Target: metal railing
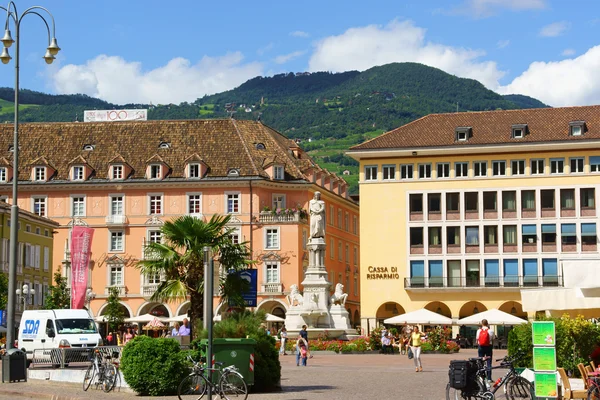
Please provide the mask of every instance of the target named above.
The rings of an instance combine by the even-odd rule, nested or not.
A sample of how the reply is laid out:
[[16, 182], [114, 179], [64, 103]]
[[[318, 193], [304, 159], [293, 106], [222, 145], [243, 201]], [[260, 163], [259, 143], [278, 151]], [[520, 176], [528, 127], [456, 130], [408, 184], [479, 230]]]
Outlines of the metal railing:
[[537, 276], [528, 275], [522, 276], [513, 275], [501, 277], [497, 276], [487, 277], [479, 277], [475, 278], [471, 277], [420, 277], [404, 278], [404, 287], [408, 289], [433, 288], [509, 288], [514, 287], [518, 288], [527, 287], [559, 287], [563, 286], [563, 281], [562, 276], [553, 275]]
[[301, 216], [301, 212], [287, 213], [275, 214], [270, 211], [262, 211], [259, 215], [259, 222], [264, 223], [274, 223], [291, 222], [293, 223], [306, 222], [306, 218]]
[[115, 360], [120, 362], [121, 353], [123, 348], [119, 346], [102, 346], [98, 347], [77, 347], [65, 348], [37, 349], [33, 350], [30, 368], [43, 367], [65, 368], [69, 366], [80, 366], [89, 364], [95, 350], [99, 350], [103, 356], [112, 356]]

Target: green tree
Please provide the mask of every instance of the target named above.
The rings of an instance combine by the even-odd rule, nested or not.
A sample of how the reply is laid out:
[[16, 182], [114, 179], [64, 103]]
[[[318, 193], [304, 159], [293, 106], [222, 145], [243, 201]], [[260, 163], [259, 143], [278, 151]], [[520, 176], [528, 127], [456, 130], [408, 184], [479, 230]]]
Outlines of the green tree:
[[8, 279], [7, 275], [3, 274], [0, 274], [0, 310], [6, 310], [8, 299]]
[[124, 320], [124, 315], [123, 306], [120, 304], [119, 289], [115, 287], [111, 287], [109, 291], [109, 296], [107, 300], [107, 304], [104, 310], [103, 318], [105, 317], [109, 327], [109, 331], [115, 331], [123, 324]]
[[70, 308], [71, 304], [70, 293], [67, 283], [67, 278], [61, 276], [60, 272], [56, 272], [54, 275], [54, 281], [55, 285], [51, 285], [50, 287], [44, 303], [44, 309], [66, 309]]
[[[237, 271], [245, 268], [250, 264], [248, 247], [245, 243], [235, 244], [231, 239], [232, 229], [227, 226], [231, 216], [224, 216], [214, 215], [208, 222], [191, 216], [183, 216], [167, 222], [161, 228], [164, 241], [160, 243], [149, 243], [146, 249], [146, 259], [139, 261], [137, 266], [143, 274], [152, 275], [161, 274], [164, 278], [150, 299], [154, 301], [167, 301], [178, 299], [190, 298], [190, 310], [191, 326], [195, 326], [195, 322], [197, 318], [203, 319], [204, 267], [204, 246], [212, 248], [215, 258], [226, 272]], [[220, 287], [223, 301], [227, 301], [231, 305], [243, 307], [242, 293], [247, 289], [247, 284], [236, 273], [227, 273], [221, 280]]]

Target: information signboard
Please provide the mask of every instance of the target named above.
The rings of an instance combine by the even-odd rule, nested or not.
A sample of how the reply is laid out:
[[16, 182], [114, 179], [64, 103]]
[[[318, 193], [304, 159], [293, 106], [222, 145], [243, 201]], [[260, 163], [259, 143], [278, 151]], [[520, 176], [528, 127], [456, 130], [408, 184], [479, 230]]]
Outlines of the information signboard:
[[534, 377], [535, 388], [536, 398], [556, 398], [558, 393], [557, 380], [556, 373], [535, 372]]
[[554, 347], [534, 347], [533, 352], [533, 362], [535, 372], [541, 371], [556, 372], [556, 352]]
[[555, 327], [553, 321], [533, 321], [532, 326], [533, 346], [555, 346]]

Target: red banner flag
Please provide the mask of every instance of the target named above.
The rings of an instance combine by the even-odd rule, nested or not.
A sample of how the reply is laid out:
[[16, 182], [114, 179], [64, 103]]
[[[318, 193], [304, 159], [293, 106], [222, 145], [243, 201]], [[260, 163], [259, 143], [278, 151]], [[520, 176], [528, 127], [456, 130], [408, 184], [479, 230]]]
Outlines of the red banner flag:
[[77, 225], [73, 227], [71, 234], [71, 244], [70, 248], [71, 258], [71, 309], [82, 309], [85, 303], [85, 299], [88, 282], [88, 268], [91, 250], [91, 246], [94, 230], [91, 228]]

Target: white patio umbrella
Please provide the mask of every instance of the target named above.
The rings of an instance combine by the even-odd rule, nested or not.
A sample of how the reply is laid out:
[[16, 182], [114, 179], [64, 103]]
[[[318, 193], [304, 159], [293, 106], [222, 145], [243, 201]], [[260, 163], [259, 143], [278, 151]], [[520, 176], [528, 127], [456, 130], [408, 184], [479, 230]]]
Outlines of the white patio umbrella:
[[458, 320], [457, 325], [479, 325], [483, 319], [487, 320], [489, 325], [513, 325], [524, 324], [528, 322], [528, 321], [497, 309], [491, 309], [486, 311], [475, 314]]
[[421, 309], [414, 311], [386, 319], [384, 321], [385, 324], [390, 324], [401, 325], [406, 323], [411, 324], [438, 325], [451, 325], [453, 322], [451, 318], [446, 317], [442, 315], [426, 309]]
[[99, 323], [106, 322], [107, 322], [107, 320], [106, 316], [102, 315], [100, 316], [98, 316], [94, 317], [94, 321]]
[[163, 321], [166, 322], [183, 322], [184, 317], [189, 319], [186, 314], [181, 314], [183, 315], [180, 315], [168, 318]]
[[285, 319], [274, 315], [269, 313], [266, 313], [266, 322], [284, 322], [285, 320]]
[[131, 323], [147, 323], [155, 319], [156, 318], [161, 321], [164, 321], [164, 318], [155, 316], [150, 314], [145, 314], [143, 315], [124, 319], [124, 322]]

